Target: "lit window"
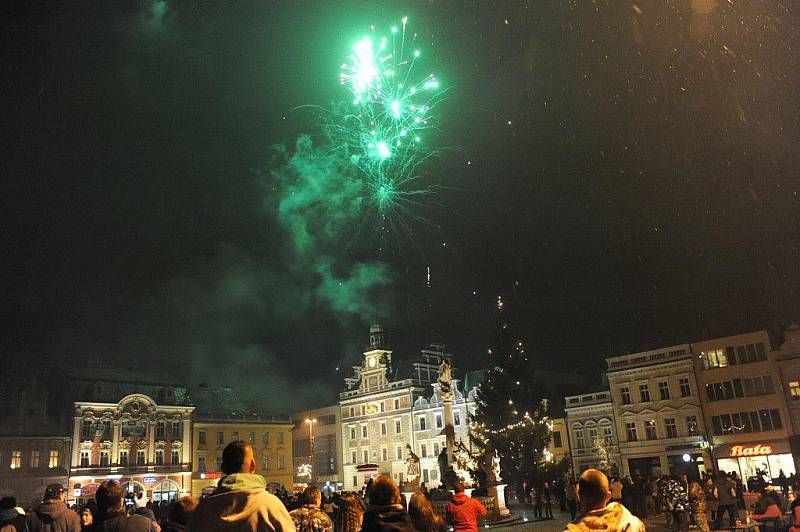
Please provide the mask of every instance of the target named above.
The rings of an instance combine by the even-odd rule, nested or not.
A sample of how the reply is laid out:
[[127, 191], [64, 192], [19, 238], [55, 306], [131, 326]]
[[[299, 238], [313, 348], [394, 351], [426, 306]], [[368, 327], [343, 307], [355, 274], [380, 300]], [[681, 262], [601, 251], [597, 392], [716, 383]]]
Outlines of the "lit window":
[[705, 368], [707, 369], [720, 367], [724, 367], [728, 366], [728, 361], [727, 356], [725, 350], [721, 349], [707, 351], [704, 355]]
[[790, 398], [794, 400], [800, 400], [800, 381], [789, 381]]
[[224, 432], [218, 430], [216, 439], [217, 445], [222, 445], [224, 442]]
[[58, 468], [59, 466], [59, 451], [54, 449], [55, 450], [50, 450], [49, 459], [49, 468], [53, 469], [54, 468]]
[[692, 435], [697, 433], [698, 426], [697, 417], [695, 416], [687, 416], [686, 419], [687, 428], [687, 432]]
[[252, 445], [253, 444], [255, 444], [255, 432], [248, 432], [247, 437], [247, 442]]
[[33, 469], [39, 469], [40, 451], [38, 450], [33, 450], [31, 451], [30, 462], [30, 467]]
[[263, 470], [269, 470], [270, 466], [270, 462], [269, 457], [267, 453], [265, 453], [263, 457]]

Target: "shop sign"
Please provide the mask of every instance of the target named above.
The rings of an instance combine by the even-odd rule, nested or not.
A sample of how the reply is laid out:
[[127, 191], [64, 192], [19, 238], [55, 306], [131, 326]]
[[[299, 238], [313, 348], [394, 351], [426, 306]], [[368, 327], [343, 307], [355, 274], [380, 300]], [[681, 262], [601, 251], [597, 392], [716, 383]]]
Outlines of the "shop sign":
[[151, 484], [156, 482], [157, 481], [157, 477], [153, 476], [146, 476], [143, 478], [143, 482], [147, 484]]
[[223, 477], [221, 472], [211, 472], [209, 473], [200, 473], [200, 479], [215, 479]]
[[757, 456], [768, 455], [772, 453], [772, 448], [768, 445], [745, 446], [737, 445], [731, 448], [730, 453], [730, 457], [738, 457]]
[[85, 498], [91, 498], [95, 496], [98, 488], [98, 484], [94, 483], [90, 483], [85, 485], [80, 488], [80, 497]]

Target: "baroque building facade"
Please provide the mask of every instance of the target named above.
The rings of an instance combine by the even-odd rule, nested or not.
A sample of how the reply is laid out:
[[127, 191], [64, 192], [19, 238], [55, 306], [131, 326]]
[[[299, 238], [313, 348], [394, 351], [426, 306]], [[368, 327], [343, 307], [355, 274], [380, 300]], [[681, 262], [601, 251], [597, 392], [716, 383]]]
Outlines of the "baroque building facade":
[[[444, 360], [452, 362], [452, 355], [448, 354], [442, 345], [435, 345], [421, 351], [419, 359], [411, 364], [409, 370], [403, 371], [393, 362], [393, 353], [385, 344], [383, 327], [374, 324], [370, 329], [370, 346], [363, 354], [363, 363], [353, 367], [354, 375], [345, 379], [346, 390], [340, 393], [341, 445], [342, 481], [344, 490], [358, 490], [371, 478], [379, 474], [389, 474], [400, 484], [408, 480], [408, 459], [412, 452], [419, 460], [419, 480], [433, 486], [441, 482], [438, 459], [439, 454], [446, 448], [444, 409], [437, 380], [439, 368]], [[452, 387], [454, 392], [453, 409], [455, 441], [469, 448], [469, 415], [475, 411], [475, 392], [473, 388], [467, 393], [458, 387], [458, 379], [452, 379]]]
[[128, 394], [116, 402], [75, 401], [74, 408], [72, 439], [74, 443], [70, 463], [69, 488], [77, 503], [84, 503], [93, 498], [98, 485], [108, 479], [117, 479], [130, 494], [142, 491], [153, 500], [173, 500], [190, 493], [192, 460], [191, 425], [194, 408], [188, 401], [176, 394], [175, 388], [167, 387], [161, 389], [156, 399], [141, 393]]

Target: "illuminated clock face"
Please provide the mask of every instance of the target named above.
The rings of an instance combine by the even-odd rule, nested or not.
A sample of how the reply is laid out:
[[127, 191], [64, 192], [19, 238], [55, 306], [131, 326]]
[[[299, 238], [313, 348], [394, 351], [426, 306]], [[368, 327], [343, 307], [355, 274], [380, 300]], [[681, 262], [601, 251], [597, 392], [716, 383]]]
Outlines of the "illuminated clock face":
[[375, 367], [376, 365], [376, 360], [374, 357], [370, 357], [368, 363], [370, 368], [371, 367]]

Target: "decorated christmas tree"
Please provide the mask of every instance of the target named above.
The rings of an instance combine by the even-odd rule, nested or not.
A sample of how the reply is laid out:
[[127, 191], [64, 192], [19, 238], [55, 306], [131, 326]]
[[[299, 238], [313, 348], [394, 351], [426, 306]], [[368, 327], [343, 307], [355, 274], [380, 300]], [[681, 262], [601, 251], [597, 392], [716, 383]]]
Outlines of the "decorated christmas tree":
[[550, 437], [548, 402], [541, 394], [534, 360], [527, 351], [524, 342], [513, 333], [509, 320], [505, 302], [499, 296], [496, 304], [497, 327], [489, 355], [492, 365], [478, 389], [478, 402], [476, 413], [471, 420], [471, 435], [473, 442], [482, 452], [492, 454], [496, 451], [500, 457], [501, 473], [505, 482], [519, 484], [525, 479], [534, 480], [546, 469], [543, 463], [543, 454]]

